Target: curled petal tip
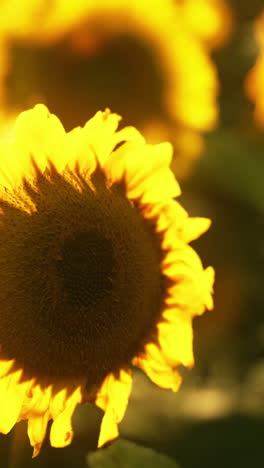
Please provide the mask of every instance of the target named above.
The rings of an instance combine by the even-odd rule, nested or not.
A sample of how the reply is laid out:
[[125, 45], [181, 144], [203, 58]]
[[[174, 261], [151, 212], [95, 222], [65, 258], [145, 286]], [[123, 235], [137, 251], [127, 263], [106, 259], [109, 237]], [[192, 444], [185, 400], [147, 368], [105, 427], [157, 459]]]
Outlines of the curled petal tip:
[[42, 444], [39, 443], [35, 445], [33, 449], [33, 451], [32, 458], [36, 458], [38, 455], [41, 449]]

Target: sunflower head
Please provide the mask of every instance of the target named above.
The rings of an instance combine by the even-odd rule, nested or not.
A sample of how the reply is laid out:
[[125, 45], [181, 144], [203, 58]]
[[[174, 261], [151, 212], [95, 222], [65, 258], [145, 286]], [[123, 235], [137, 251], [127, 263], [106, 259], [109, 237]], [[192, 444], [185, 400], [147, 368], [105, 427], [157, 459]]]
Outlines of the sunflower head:
[[204, 269], [198, 256], [188, 244], [209, 227], [210, 221], [202, 218], [189, 218], [186, 212], [174, 199], [181, 191], [169, 167], [172, 151], [170, 144], [148, 145], [134, 127], [117, 128], [120, 118], [108, 110], [96, 114], [85, 126], [66, 133], [59, 120], [41, 104], [17, 117], [13, 136], [1, 142], [0, 187], [0, 292], [1, 314], [0, 390], [1, 394], [0, 430], [6, 434], [19, 419], [28, 419], [28, 434], [36, 456], [41, 447], [49, 419], [53, 419], [50, 434], [51, 445], [58, 447], [68, 446], [73, 436], [71, 418], [77, 404], [90, 400], [105, 411], [99, 438], [99, 447], [118, 435], [117, 425], [124, 415], [131, 387], [131, 363], [142, 368], [151, 379], [161, 387], [177, 390], [181, 381], [177, 368], [181, 363], [188, 367], [193, 365], [192, 340], [192, 317], [212, 307], [211, 291], [213, 280], [213, 268]]
[[153, 142], [169, 139], [175, 147], [177, 160], [177, 174], [181, 177], [187, 175], [203, 149], [203, 133], [214, 128], [218, 120], [218, 75], [210, 56], [212, 50], [227, 38], [230, 28], [230, 12], [226, 0], [131, 0], [127, 2], [120, 0], [55, 0], [51, 1], [35, 0], [0, 0], [0, 62], [0, 107], [5, 115], [31, 106], [40, 101], [46, 102], [63, 121], [66, 128], [70, 129], [87, 121], [87, 108], [91, 114], [101, 107], [108, 105], [116, 109], [135, 125]]

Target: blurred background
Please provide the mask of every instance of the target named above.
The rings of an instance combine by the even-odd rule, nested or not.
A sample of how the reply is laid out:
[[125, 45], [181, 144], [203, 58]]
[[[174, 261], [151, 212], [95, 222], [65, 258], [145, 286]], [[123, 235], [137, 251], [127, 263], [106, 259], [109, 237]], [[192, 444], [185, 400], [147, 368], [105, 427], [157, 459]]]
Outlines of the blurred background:
[[194, 320], [195, 337], [194, 342], [196, 365], [192, 371], [181, 370], [185, 376], [183, 385], [177, 394], [155, 387], [141, 371], [136, 371], [129, 407], [120, 429], [122, 439], [95, 453], [102, 412], [88, 404], [78, 408], [74, 417], [75, 439], [66, 449], [52, 449], [47, 441], [38, 458], [31, 460], [32, 450], [27, 439], [25, 422], [18, 423], [9, 435], [0, 437], [0, 457], [3, 468], [63, 467], [88, 468], [121, 467], [216, 468], [220, 467], [263, 468], [262, 442], [264, 429], [264, 316], [263, 312], [264, 232], [264, 0], [52, 0], [0, 0], [0, 132], [5, 135], [17, 114], [39, 102], [45, 103], [61, 120], [67, 130], [85, 123], [96, 111], [107, 107], [123, 116], [122, 125], [134, 125], [145, 135], [149, 142], [172, 141], [175, 151], [172, 168], [180, 182], [183, 194], [180, 200], [192, 216], [209, 216], [213, 221], [210, 231], [194, 244], [205, 265], [213, 265], [216, 271], [215, 309]]

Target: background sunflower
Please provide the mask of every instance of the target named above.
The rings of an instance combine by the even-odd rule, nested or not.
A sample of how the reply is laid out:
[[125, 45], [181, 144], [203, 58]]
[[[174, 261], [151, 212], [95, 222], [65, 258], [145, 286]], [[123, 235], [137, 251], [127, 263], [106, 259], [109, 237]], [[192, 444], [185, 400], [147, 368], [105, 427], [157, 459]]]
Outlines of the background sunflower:
[[[215, 310], [194, 320], [196, 368], [186, 374], [180, 390], [176, 395], [154, 387], [141, 372], [136, 372], [129, 409], [120, 427], [121, 436], [129, 440], [131, 445], [112, 446], [94, 455], [102, 415], [99, 409], [85, 405], [76, 411], [73, 422], [76, 438], [66, 449], [54, 449], [45, 444], [39, 457], [32, 461], [24, 423], [20, 422], [8, 436], [0, 436], [1, 459], [6, 461], [4, 466], [17, 468], [65, 466], [79, 468], [110, 466], [123, 466], [129, 453], [128, 462], [153, 466], [177, 466], [182, 468], [263, 467], [262, 443], [264, 423], [264, 331], [262, 289], [264, 268], [263, 229], [264, 132], [255, 121], [255, 108], [263, 107], [260, 93], [253, 104], [245, 90], [245, 80], [256, 63], [260, 45], [256, 42], [255, 25], [263, 10], [263, 0], [227, 0], [223, 2], [211, 0], [175, 0], [167, 4], [182, 11], [180, 23], [188, 42], [184, 43], [182, 56], [169, 55], [170, 62], [175, 68], [181, 56], [180, 64], [188, 65], [189, 74], [182, 68], [183, 82], [190, 79], [195, 91], [202, 91], [198, 84], [213, 70], [214, 81], [209, 93], [198, 94], [202, 100], [195, 100], [190, 87], [178, 103], [182, 102], [181, 113], [171, 116], [170, 102], [160, 98], [164, 84], [164, 63], [162, 51], [157, 55], [156, 45], [139, 34], [132, 20], [115, 15], [117, 2], [109, 2], [109, 14], [117, 20], [107, 23], [104, 13], [93, 13], [93, 20], [87, 28], [88, 9], [84, 15], [81, 2], [13, 1], [0, 2], [0, 19], [2, 52], [0, 56], [0, 100], [4, 103], [3, 132], [8, 135], [8, 118], [42, 99], [57, 113], [68, 129], [85, 121], [101, 106], [111, 106], [112, 111], [121, 112], [126, 118], [124, 123], [134, 124], [155, 140], [171, 139], [177, 149], [173, 168], [177, 174], [190, 176], [180, 183], [183, 191], [182, 202], [192, 216], [200, 215], [212, 218], [213, 224], [208, 234], [194, 244], [206, 264], [216, 268]], [[154, 33], [159, 31], [159, 2], [141, 2], [146, 12], [140, 10], [136, 25], [141, 23], [143, 32], [146, 22], [155, 14]], [[191, 44], [203, 59], [194, 60], [195, 52], [189, 56], [187, 44]], [[48, 13], [57, 5], [57, 12], [50, 24]], [[70, 78], [66, 87], [60, 87], [66, 72]], [[88, 75], [84, 63], [88, 55], [89, 59]], [[71, 34], [77, 23], [79, 34]], [[161, 459], [158, 451], [171, 458]], [[195, 158], [196, 162], [190, 174], [189, 168]], [[201, 139], [201, 134], [209, 129], [209, 134]], [[68, 5], [68, 11], [62, 12], [63, 5]], [[86, 102], [91, 103], [87, 116]], [[190, 120], [182, 119], [185, 111]], [[142, 450], [142, 446], [149, 447], [149, 452]], [[57, 70], [50, 76], [50, 69]], [[230, 16], [233, 24], [231, 33]]]
[[[219, 86], [216, 68], [210, 56], [211, 51], [226, 41], [231, 29], [231, 14], [224, 0], [180, 1], [164, 0], [146, 1], [100, 0], [55, 1], [31, 0], [4, 0], [0, 5], [0, 35], [2, 33], [2, 48], [6, 58], [2, 68], [0, 83], [2, 94], [1, 106], [5, 113], [16, 112], [32, 106], [40, 101], [45, 103], [63, 122], [67, 130], [84, 123], [99, 109], [109, 107], [124, 116], [124, 124], [136, 125], [153, 143], [168, 139], [174, 143], [176, 163], [175, 170], [178, 176], [186, 175], [203, 149], [203, 133], [215, 127], [218, 119], [218, 106], [217, 101]], [[201, 28], [201, 20], [206, 26]]]

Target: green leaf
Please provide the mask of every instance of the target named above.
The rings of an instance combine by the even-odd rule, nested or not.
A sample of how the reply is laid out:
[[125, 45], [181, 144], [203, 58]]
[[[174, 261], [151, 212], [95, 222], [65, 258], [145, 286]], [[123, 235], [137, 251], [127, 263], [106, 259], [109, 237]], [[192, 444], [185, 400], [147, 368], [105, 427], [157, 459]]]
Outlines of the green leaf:
[[155, 468], [153, 467], [162, 468], [180, 468], [175, 462], [168, 457], [151, 449], [136, 444], [123, 439], [119, 439], [106, 448], [100, 449], [94, 452], [88, 454], [87, 459], [90, 468]]
[[242, 201], [252, 204], [263, 212], [264, 206], [264, 188], [263, 179], [264, 169], [263, 146], [263, 139], [254, 143], [245, 138], [243, 139], [235, 130], [227, 128], [223, 128], [217, 130], [207, 138], [207, 148], [205, 153], [201, 159], [197, 164], [197, 177], [207, 175], [208, 180], [210, 180], [225, 192], [229, 193]]

